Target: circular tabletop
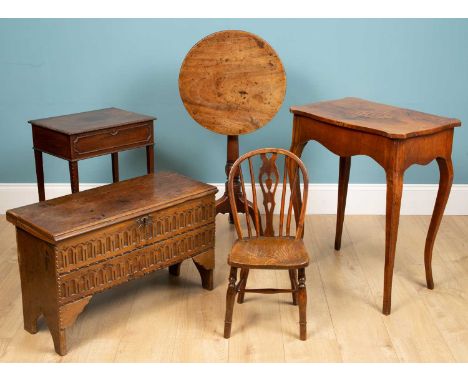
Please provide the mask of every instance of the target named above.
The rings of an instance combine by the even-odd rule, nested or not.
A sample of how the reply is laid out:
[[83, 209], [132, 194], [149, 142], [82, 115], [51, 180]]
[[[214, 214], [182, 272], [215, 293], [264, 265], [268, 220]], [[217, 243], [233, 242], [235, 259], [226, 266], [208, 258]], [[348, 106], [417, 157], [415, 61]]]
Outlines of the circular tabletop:
[[204, 38], [191, 48], [184, 60], [181, 67], [179, 77], [179, 92], [185, 107], [194, 120], [204, 127], [217, 133], [228, 135], [239, 135], [252, 132], [264, 126], [275, 116], [282, 104], [286, 90], [286, 75], [281, 61], [274, 49], [263, 39], [251, 33], [243, 31], [229, 30], [214, 33]]

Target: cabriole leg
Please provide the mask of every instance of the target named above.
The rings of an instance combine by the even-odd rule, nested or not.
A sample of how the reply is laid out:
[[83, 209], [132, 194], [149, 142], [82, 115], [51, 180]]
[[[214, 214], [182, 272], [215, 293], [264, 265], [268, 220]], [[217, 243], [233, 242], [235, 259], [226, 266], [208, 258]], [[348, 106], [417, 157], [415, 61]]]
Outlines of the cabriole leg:
[[426, 240], [424, 257], [425, 265], [427, 287], [432, 290], [434, 286], [432, 272], [432, 256], [434, 243], [450, 193], [453, 180], [453, 168], [451, 159], [437, 158], [440, 174], [439, 187], [437, 197]]

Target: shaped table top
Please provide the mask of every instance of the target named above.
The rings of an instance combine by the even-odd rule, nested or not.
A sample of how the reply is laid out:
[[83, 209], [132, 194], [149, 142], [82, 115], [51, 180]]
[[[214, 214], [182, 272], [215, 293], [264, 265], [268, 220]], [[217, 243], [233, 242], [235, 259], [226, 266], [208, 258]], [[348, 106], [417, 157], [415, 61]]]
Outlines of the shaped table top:
[[404, 139], [417, 136], [432, 134], [447, 129], [461, 126], [460, 120], [453, 118], [449, 118], [373, 102], [358, 98], [349, 97], [341, 99], [291, 107], [290, 110], [293, 114], [303, 116], [330, 124], [347, 128], [384, 136], [394, 139]]

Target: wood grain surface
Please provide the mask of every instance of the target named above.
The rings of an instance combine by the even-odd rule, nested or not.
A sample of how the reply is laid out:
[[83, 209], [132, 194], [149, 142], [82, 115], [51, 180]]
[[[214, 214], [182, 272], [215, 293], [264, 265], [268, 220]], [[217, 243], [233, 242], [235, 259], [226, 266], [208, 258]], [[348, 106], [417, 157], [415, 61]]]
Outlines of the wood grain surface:
[[[293, 305], [299, 305], [299, 339], [303, 341], [307, 340], [307, 322], [306, 318], [307, 300], [305, 268], [309, 265], [309, 255], [302, 239], [303, 234], [305, 214], [308, 196], [308, 173], [303, 163], [295, 154], [280, 148], [264, 148], [251, 151], [238, 158], [232, 167], [228, 181], [228, 189], [233, 217], [238, 239], [234, 244], [228, 257], [230, 268], [228, 289], [226, 295], [226, 307], [224, 337], [230, 339], [232, 327], [235, 299], [242, 305], [246, 293], [260, 293], [265, 294], [286, 293], [291, 295]], [[277, 269], [288, 270], [291, 288], [246, 288], [250, 271], [259, 269]], [[236, 180], [236, 174], [239, 174], [242, 192], [246, 195], [244, 179], [249, 177], [243, 175], [242, 164], [248, 164], [252, 194], [253, 215], [251, 215], [245, 199], [245, 225], [240, 221], [235, 200], [234, 184]], [[259, 208], [260, 202], [257, 198], [255, 179], [257, 178], [260, 186], [265, 214], [265, 224], [261, 223], [262, 217]], [[301, 209], [297, 208], [297, 217], [294, 237], [291, 228], [293, 205], [298, 199], [302, 200]], [[282, 178], [281, 204], [275, 203], [275, 195]], [[275, 211], [279, 214], [278, 229], [274, 229]], [[284, 164], [282, 177], [277, 165], [281, 160]], [[256, 175], [253, 162], [262, 162]], [[302, 174], [303, 191], [301, 196], [300, 185], [299, 185]], [[236, 284], [238, 269], [240, 269], [240, 280]], [[287, 199], [286, 189], [293, 190]]]
[[241, 268], [282, 269], [294, 269], [307, 267], [309, 263], [309, 256], [302, 240], [297, 240], [293, 237], [259, 237], [237, 240], [233, 245], [228, 262], [231, 266]]
[[[91, 231], [108, 225], [130, 219], [158, 209], [166, 208], [184, 201], [213, 193], [217, 188], [191, 179], [179, 174], [167, 172], [160, 172], [156, 174], [151, 174], [61, 197], [7, 211], [7, 219], [19, 227], [49, 242], [54, 242]], [[135, 195], [140, 195], [136, 199]]]
[[188, 53], [182, 64], [179, 76], [179, 89], [180, 95], [187, 111], [200, 125], [219, 134], [232, 135], [238, 135], [252, 132], [264, 126], [275, 116], [282, 104], [286, 90], [286, 76], [281, 60], [271, 46], [263, 39], [251, 33], [233, 30], [228, 30], [212, 34], [199, 41]]
[[162, 173], [157, 176], [153, 174], [63, 197], [7, 211], [8, 219], [17, 226], [16, 233], [25, 330], [33, 334], [38, 332], [37, 322], [40, 316], [44, 316], [53, 339], [55, 351], [61, 355], [66, 355], [68, 350], [66, 333], [89, 302], [91, 296], [161, 269], [175, 266], [187, 259], [192, 258], [201, 277], [203, 289], [213, 290], [215, 223], [215, 198], [216, 188], [173, 173]]
[[447, 129], [460, 126], [461, 122], [457, 119], [444, 117], [378, 103], [352, 97], [348, 97], [341, 99], [321, 102], [299, 106], [292, 106], [290, 109], [293, 114], [305, 116], [323, 122], [347, 128], [371, 133], [394, 139], [404, 139], [416, 136], [432, 134]]
[[104, 109], [52, 117], [28, 121], [30, 124], [42, 127], [69, 135], [79, 134], [85, 132], [120, 126], [143, 122], [148, 122], [157, 119], [151, 116], [136, 113], [116, 108], [107, 108]]
[[[433, 290], [434, 284], [431, 267], [432, 249], [450, 192], [453, 180], [452, 147], [455, 126], [460, 126], [459, 120], [419, 112], [376, 103], [356, 98], [345, 98], [340, 100], [323, 102], [290, 109], [294, 113], [291, 151], [300, 157], [308, 141], [316, 141], [340, 157], [340, 171], [335, 249], [340, 249], [347, 188], [352, 156], [359, 155], [366, 155], [372, 158], [385, 169], [387, 188], [386, 195], [386, 234], [383, 305], [382, 312], [388, 316], [391, 311], [392, 281], [396, 250], [404, 174], [409, 167], [416, 164], [425, 165], [436, 159], [439, 166], [440, 179], [438, 192], [433, 215], [426, 240], [426, 247], [424, 257], [427, 288]], [[299, 206], [301, 201], [297, 200], [295, 211]]]
[[[216, 225], [216, 270], [214, 274], [214, 291], [201, 291], [199, 274], [192, 264], [183, 262], [179, 277], [172, 277], [166, 269], [94, 296], [68, 332], [70, 352], [62, 358], [54, 352], [52, 340], [43, 318], [39, 320], [38, 333], [33, 335], [23, 330], [20, 280], [17, 262], [15, 228], [0, 215], [0, 269], [2, 273], [0, 300], [0, 362], [344, 362], [468, 362], [468, 264], [466, 254], [466, 237], [468, 233], [468, 216], [445, 216], [441, 225], [439, 239], [435, 244], [433, 266], [438, 281], [434, 290], [427, 290], [421, 261], [430, 216], [401, 216], [398, 246], [401, 255], [395, 265], [395, 283], [394, 308], [391, 316], [383, 316], [380, 311], [383, 276], [383, 258], [376, 255], [384, 249], [384, 216], [348, 216], [344, 224], [341, 253], [334, 251], [335, 217], [331, 215], [306, 217], [304, 242], [311, 256], [310, 266], [306, 269], [309, 301], [307, 312], [309, 329], [307, 342], [297, 340], [298, 307], [292, 306], [290, 294], [246, 295], [244, 304], [236, 306], [232, 335], [229, 341], [223, 338], [223, 322], [228, 272], [227, 255], [236, 236], [235, 230], [223, 215], [218, 215]], [[288, 273], [280, 270], [255, 270], [249, 273], [249, 287], [288, 287], [290, 283]]]

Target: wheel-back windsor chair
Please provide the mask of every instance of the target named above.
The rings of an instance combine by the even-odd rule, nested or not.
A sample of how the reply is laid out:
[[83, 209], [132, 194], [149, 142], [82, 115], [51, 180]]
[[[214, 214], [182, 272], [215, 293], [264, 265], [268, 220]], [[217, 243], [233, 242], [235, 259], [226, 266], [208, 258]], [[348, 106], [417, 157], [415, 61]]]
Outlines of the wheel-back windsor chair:
[[[230, 269], [229, 283], [227, 292], [224, 337], [230, 338], [234, 302], [237, 294], [239, 303], [243, 302], [245, 293], [292, 293], [293, 305], [299, 305], [300, 339], [306, 340], [306, 305], [307, 299], [305, 281], [305, 269], [308, 265], [309, 257], [302, 240], [308, 191], [308, 178], [307, 171], [302, 161], [294, 154], [286, 150], [278, 148], [265, 148], [252, 151], [245, 154], [235, 161], [229, 175], [228, 184], [228, 190], [234, 222], [238, 238], [232, 248], [228, 258]], [[254, 269], [267, 269], [288, 270], [291, 283], [291, 289], [246, 289], [249, 270]], [[238, 213], [239, 208], [238, 203], [234, 197], [234, 183], [236, 179], [240, 179], [242, 193], [247, 196], [242, 169], [243, 162], [248, 162], [248, 171], [250, 175], [253, 211], [245, 206], [245, 223], [243, 227]], [[300, 173], [302, 174], [303, 187], [302, 204], [297, 225], [293, 217], [293, 199], [299, 196], [300, 190]], [[253, 162], [259, 158], [261, 162], [257, 178], [263, 199], [262, 203], [264, 207], [264, 225], [260, 212], [255, 172]], [[275, 197], [281, 181], [281, 199], [278, 218], [274, 218], [276, 204]], [[281, 179], [277, 160], [280, 155], [284, 157], [284, 171]], [[291, 223], [295, 224], [295, 235], [291, 236]], [[279, 220], [278, 232], [275, 232], [274, 221]], [[237, 277], [237, 272], [240, 267], [240, 281], [236, 285]], [[243, 202], [248, 203], [246, 197]]]

